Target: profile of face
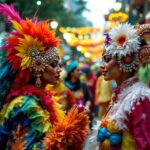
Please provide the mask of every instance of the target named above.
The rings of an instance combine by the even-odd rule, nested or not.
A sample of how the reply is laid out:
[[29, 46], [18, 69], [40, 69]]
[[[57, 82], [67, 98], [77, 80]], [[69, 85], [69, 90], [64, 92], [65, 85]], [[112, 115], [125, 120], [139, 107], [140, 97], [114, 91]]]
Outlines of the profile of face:
[[57, 60], [53, 61], [53, 62], [49, 64], [50, 65], [46, 67], [42, 75], [41, 79], [42, 83], [48, 84], [57, 85], [58, 81], [59, 83], [60, 77], [61, 68], [61, 64], [60, 60]]
[[81, 69], [78, 67], [76, 67], [71, 74], [71, 77], [75, 79], [79, 79], [81, 75]]
[[104, 77], [104, 78], [106, 81], [111, 80], [118, 80], [122, 75], [122, 70], [121, 72], [120, 67], [116, 60], [110, 55], [104, 55], [103, 58], [102, 74]]

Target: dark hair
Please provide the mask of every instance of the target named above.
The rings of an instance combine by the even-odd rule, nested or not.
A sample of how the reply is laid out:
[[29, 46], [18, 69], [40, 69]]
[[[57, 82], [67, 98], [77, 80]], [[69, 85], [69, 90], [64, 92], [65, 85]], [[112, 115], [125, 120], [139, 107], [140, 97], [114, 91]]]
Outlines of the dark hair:
[[141, 39], [140, 42], [140, 47], [145, 46], [143, 45], [147, 45], [147, 42], [143, 39]]
[[66, 79], [65, 77], [65, 81], [70, 81], [71, 77], [71, 73], [75, 71], [74, 70], [78, 67], [73, 68], [69, 73], [68, 72]]

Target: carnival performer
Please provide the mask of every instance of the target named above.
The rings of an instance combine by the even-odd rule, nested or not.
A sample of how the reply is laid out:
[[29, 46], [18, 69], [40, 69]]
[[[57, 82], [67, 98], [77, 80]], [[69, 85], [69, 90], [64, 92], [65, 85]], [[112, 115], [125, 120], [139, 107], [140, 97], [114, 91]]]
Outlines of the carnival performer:
[[76, 104], [81, 105], [79, 104], [85, 105], [85, 106], [87, 109], [87, 111], [90, 111], [91, 102], [92, 96], [91, 98], [91, 94], [88, 87], [84, 81], [83, 83], [80, 79], [81, 75], [81, 71], [79, 67], [79, 65], [76, 61], [72, 61], [67, 65], [66, 69], [67, 73], [67, 78], [66, 76], [65, 83], [66, 87], [67, 87], [74, 93], [75, 101], [76, 99]]
[[113, 28], [107, 35], [103, 56], [103, 73], [105, 81], [112, 80], [116, 80], [117, 86], [112, 96], [112, 102], [107, 112], [102, 120], [97, 136], [97, 140], [100, 144], [99, 148], [102, 150], [128, 150], [126, 149], [135, 150], [146, 150], [150, 149], [150, 126], [149, 128], [150, 120], [150, 90], [147, 85], [143, 83], [138, 81], [137, 72], [140, 63], [150, 63], [150, 51], [148, 43], [146, 41], [150, 38], [145, 38], [150, 36], [150, 24], [145, 24], [137, 27], [137, 28], [127, 23], [121, 24]]
[[14, 30], [10, 33], [5, 42], [1, 48], [3, 52], [3, 57], [1, 54], [0, 61], [0, 99], [2, 103], [0, 114], [0, 149], [22, 150], [24, 149], [28, 150], [33, 149], [62, 150], [72, 150], [76, 149], [81, 150], [83, 147], [85, 139], [88, 133], [87, 126], [89, 122], [86, 114], [82, 107], [74, 107], [65, 117], [65, 113], [60, 109], [61, 105], [57, 102], [58, 98], [53, 96], [44, 89], [47, 84], [58, 84], [59, 75], [61, 70], [60, 65], [60, 59], [56, 49], [59, 43], [59, 39], [55, 37], [54, 33], [50, 30], [48, 21], [38, 22], [37, 18], [23, 20], [15, 10], [13, 5], [1, 4], [0, 7], [0, 12], [5, 18], [8, 23], [11, 23]]
[[112, 93], [113, 87], [112, 89], [111, 82], [113, 81], [106, 81], [104, 80], [104, 76], [99, 76], [96, 83], [96, 93], [95, 91], [96, 99], [95, 104], [99, 107], [98, 118], [99, 119], [101, 120], [103, 116], [106, 112], [108, 107], [111, 100]]

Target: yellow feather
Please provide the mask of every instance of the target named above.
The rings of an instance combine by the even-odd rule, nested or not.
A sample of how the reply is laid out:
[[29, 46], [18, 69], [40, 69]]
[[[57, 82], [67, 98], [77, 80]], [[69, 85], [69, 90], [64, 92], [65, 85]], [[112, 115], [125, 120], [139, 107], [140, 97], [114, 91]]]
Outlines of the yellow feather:
[[16, 21], [12, 21], [13, 26], [18, 32], [19, 33], [23, 34], [21, 25]]
[[22, 60], [21, 65], [22, 69], [28, 68], [27, 67], [27, 65], [26, 65], [30, 59], [29, 57], [24, 57]]
[[58, 97], [52, 96], [52, 99], [54, 103], [54, 107], [55, 113], [57, 117], [58, 122], [59, 121], [62, 121], [64, 119], [65, 115], [65, 111], [62, 110], [62, 105], [58, 103], [59, 99]]
[[[0, 113], [0, 117], [1, 115], [3, 118], [2, 118], [0, 119], [0, 123], [1, 125], [4, 121], [4, 119], [7, 118], [6, 119], [10, 118], [9, 117], [11, 111], [12, 112], [13, 109], [21, 104], [22, 104], [22, 98], [24, 97], [21, 96], [16, 98], [8, 104], [4, 105], [4, 106]], [[4, 115], [5, 117], [4, 118]]]

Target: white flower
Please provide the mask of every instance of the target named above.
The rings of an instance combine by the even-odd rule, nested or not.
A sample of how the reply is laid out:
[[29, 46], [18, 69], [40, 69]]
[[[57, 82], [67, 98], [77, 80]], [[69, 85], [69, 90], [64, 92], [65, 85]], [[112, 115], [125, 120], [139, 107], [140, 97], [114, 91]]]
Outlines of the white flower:
[[106, 51], [107, 51], [114, 56], [115, 55], [117, 54], [119, 57], [126, 56], [127, 54], [131, 54], [133, 52], [138, 52], [138, 51], [140, 47], [139, 37], [136, 33], [136, 29], [135, 31], [134, 26], [129, 25], [131, 24], [126, 23], [124, 24], [120, 24], [112, 29], [109, 34], [110, 34], [110, 38], [112, 39], [112, 43], [107, 47], [106, 46]]

